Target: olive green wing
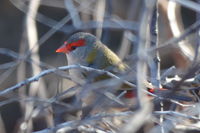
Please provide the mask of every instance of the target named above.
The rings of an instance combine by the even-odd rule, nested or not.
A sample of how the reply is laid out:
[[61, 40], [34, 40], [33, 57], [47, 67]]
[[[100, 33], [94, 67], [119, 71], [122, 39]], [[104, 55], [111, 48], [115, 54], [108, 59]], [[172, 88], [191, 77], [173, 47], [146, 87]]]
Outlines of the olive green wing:
[[112, 68], [117, 70], [119, 72], [124, 72], [128, 69], [128, 65], [127, 65], [124, 63], [122, 61], [117, 55], [106, 46], [104, 45], [103, 44], [100, 48], [101, 52], [102, 50], [103, 55], [102, 59], [103, 61], [101, 62], [105, 62], [101, 65], [103, 65], [102, 68], [106, 69], [106, 67], [112, 67]]

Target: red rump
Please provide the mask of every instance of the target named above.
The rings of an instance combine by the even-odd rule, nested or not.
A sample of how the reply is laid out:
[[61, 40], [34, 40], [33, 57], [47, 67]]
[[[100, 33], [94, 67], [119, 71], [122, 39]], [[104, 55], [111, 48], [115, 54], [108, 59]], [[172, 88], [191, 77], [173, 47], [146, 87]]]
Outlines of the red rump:
[[[136, 93], [135, 92], [131, 90], [127, 90], [125, 94], [124, 93], [124, 97], [128, 99], [136, 97]], [[164, 88], [147, 88], [147, 91], [151, 93], [156, 93], [154, 92], [158, 89], [159, 90], [167, 90]]]
[[73, 48], [76, 47], [84, 46], [85, 44], [85, 40], [83, 39], [81, 39], [75, 42], [70, 43], [68, 44], [66, 40], [64, 43], [64, 45], [63, 45], [59, 48], [55, 51], [57, 52], [62, 53], [68, 53], [74, 50]]
[[148, 88], [148, 92], [154, 93], [155, 92], [155, 88]]
[[130, 98], [134, 98], [136, 95], [133, 90], [127, 90], [124, 96], [124, 97], [129, 99]]

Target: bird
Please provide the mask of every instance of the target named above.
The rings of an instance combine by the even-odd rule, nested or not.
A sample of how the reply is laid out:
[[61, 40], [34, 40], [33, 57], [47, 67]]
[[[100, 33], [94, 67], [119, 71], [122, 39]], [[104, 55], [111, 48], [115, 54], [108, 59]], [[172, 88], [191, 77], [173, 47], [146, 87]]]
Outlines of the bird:
[[[81, 65], [90, 67], [98, 69], [101, 69], [113, 71], [120, 73], [127, 71], [128, 67], [128, 65], [122, 62], [122, 60], [111, 50], [104, 44], [92, 34], [83, 32], [78, 32], [73, 35], [66, 41], [64, 43], [61, 47], [56, 50], [56, 52], [66, 54], [68, 62], [68, 65]], [[81, 83], [85, 83], [85, 79], [88, 79], [89, 76], [83, 71], [85, 70], [70, 69], [69, 71], [70, 75], [74, 81], [78, 81]]]
[[[98, 69], [102, 69], [110, 71], [114, 73], [121, 74], [126, 74], [126, 72], [131, 70], [129, 66], [125, 63], [109, 48], [104, 44], [95, 36], [89, 33], [83, 32], [78, 32], [72, 35], [71, 35], [67, 41], [64, 41], [64, 44], [55, 51], [58, 53], [62, 53], [66, 54], [68, 62], [68, 65], [80, 65]], [[70, 76], [72, 80], [77, 81], [81, 84], [84, 84], [89, 82], [87, 81], [92, 81], [91, 82], [109, 78], [110, 77], [108, 77], [104, 75], [98, 75], [94, 73], [88, 73], [81, 69], [70, 69], [69, 72]], [[132, 92], [133, 87], [130, 86], [123, 83], [119, 88], [123, 90], [124, 89], [123, 87], [131, 89], [131, 91], [126, 91], [128, 92], [124, 94], [129, 98], [131, 98], [135, 96], [133, 91]], [[154, 92], [155, 88], [150, 82], [146, 81], [144, 81], [144, 83], [147, 89], [150, 89], [150, 92]], [[164, 94], [164, 92], [168, 92], [162, 90], [158, 90], [160, 94], [160, 91]]]
[[[67, 57], [68, 65], [80, 65], [89, 67], [102, 70], [106, 70], [112, 72], [116, 74], [124, 74], [129, 70], [129, 66], [125, 63], [109, 48], [104, 44], [95, 36], [89, 33], [83, 32], [78, 32], [69, 37], [68, 41], [64, 41], [64, 44], [55, 51], [58, 53], [62, 53], [66, 54]], [[81, 69], [69, 69], [69, 74], [73, 81], [75, 81], [83, 85], [87, 83], [92, 83], [98, 81], [105, 80], [110, 78], [112, 78], [107, 75], [103, 74], [104, 75], [100, 75], [94, 72], [89, 72], [89, 73]], [[83, 114], [86, 114], [92, 110], [94, 105], [98, 102], [99, 105], [100, 103], [100, 99], [104, 99], [105, 101], [106, 97], [102, 98], [102, 94], [94, 92], [89, 92], [88, 91], [87, 96], [81, 97], [81, 102], [86, 104], [86, 105], [90, 107], [89, 109], [85, 110]], [[117, 88], [127, 88], [132, 89], [131, 86], [121, 84], [120, 86], [117, 86]], [[136, 95], [132, 95], [133, 91], [129, 91], [130, 94], [126, 94], [123, 96], [128, 96], [130, 99], [130, 95], [135, 96]], [[116, 93], [118, 91], [111, 91], [113, 92], [108, 94]], [[107, 104], [109, 103], [104, 101], [102, 101]], [[121, 93], [121, 90], [119, 90], [118, 95], [120, 91]]]

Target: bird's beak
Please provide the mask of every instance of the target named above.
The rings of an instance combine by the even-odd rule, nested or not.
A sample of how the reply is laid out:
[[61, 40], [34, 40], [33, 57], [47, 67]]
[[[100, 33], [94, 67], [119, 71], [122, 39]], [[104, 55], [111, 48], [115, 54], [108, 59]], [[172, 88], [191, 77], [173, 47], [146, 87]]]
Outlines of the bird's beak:
[[55, 51], [58, 53], [65, 53], [65, 54], [69, 52], [67, 49], [66, 45], [64, 45], [62, 46]]

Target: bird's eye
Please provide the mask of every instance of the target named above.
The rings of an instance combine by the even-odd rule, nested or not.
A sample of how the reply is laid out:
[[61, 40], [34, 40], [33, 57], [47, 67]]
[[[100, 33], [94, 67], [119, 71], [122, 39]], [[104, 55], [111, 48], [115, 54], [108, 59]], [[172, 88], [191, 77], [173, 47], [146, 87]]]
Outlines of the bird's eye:
[[73, 46], [72, 45], [71, 50], [74, 50], [78, 47], [74, 46]]

